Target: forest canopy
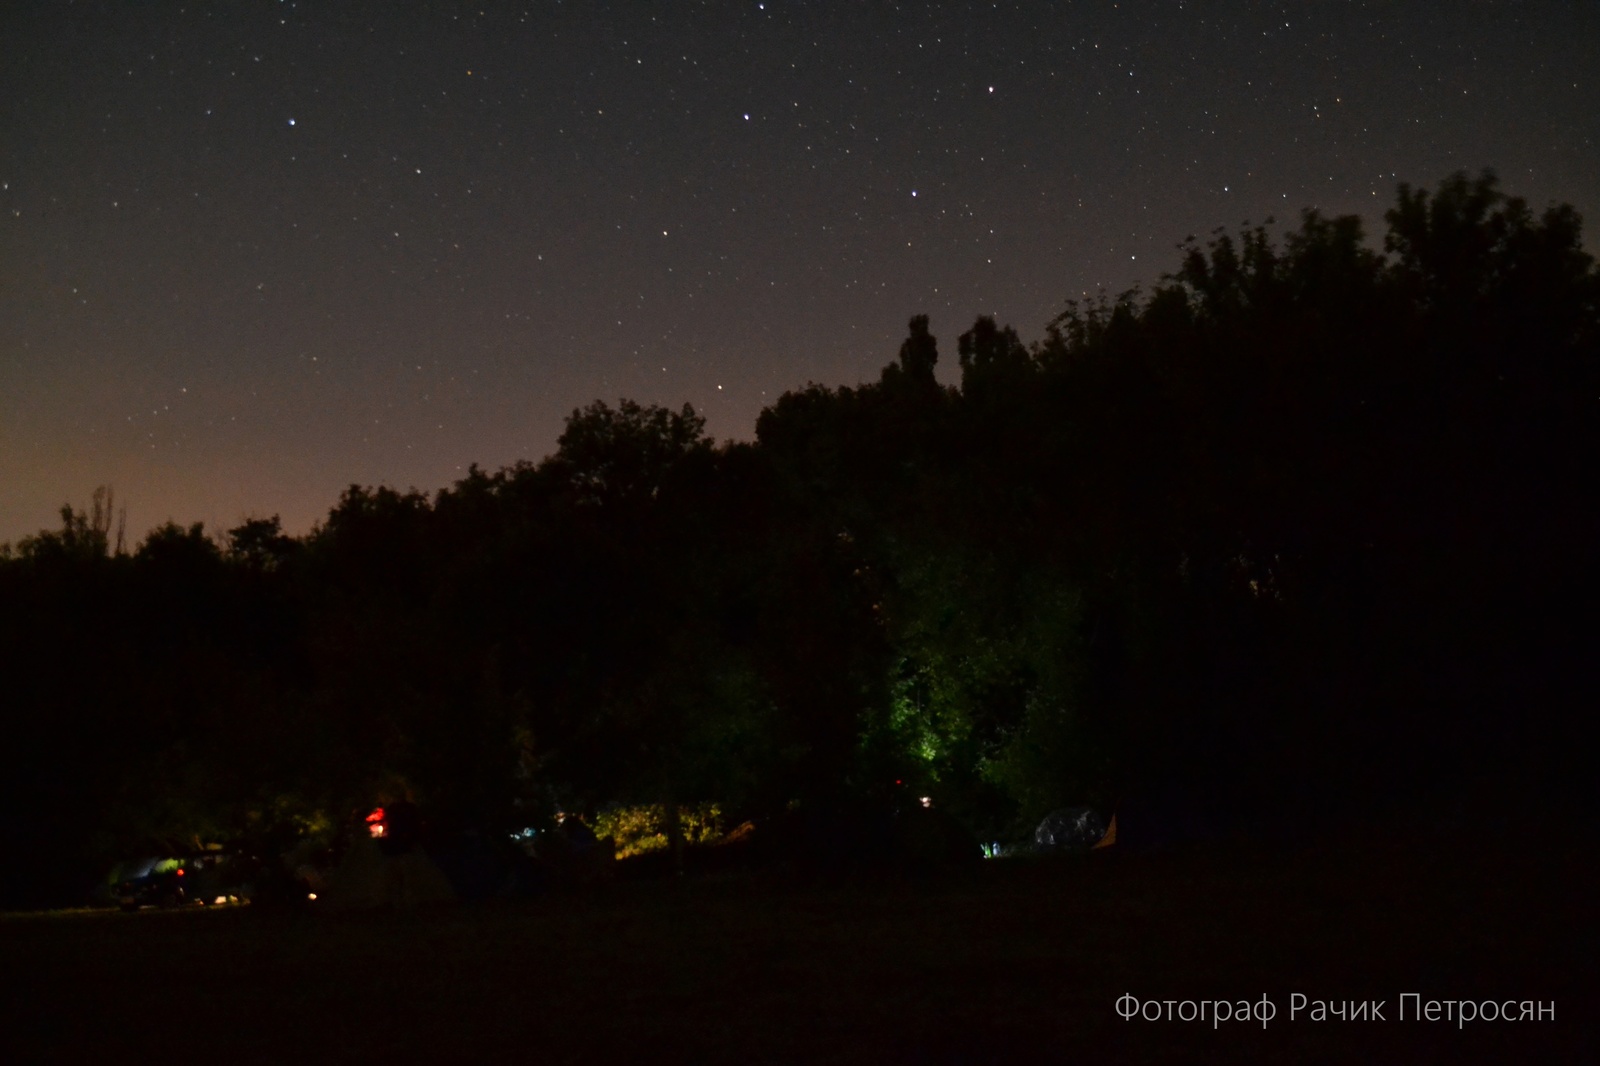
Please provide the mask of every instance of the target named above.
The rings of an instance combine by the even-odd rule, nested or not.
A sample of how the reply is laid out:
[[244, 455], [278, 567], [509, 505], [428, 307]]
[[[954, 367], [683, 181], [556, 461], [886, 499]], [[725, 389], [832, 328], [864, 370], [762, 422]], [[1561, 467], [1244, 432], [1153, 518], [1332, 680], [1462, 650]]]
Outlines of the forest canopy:
[[876, 383], [791, 390], [760, 415], [753, 442], [715, 444], [695, 410], [598, 401], [573, 413], [553, 455], [424, 492], [352, 485], [306, 537], [258, 517], [222, 533], [169, 522], [129, 547], [108, 492], [0, 553], [1, 784], [6, 906], [68, 897], [98, 866], [156, 842], [282, 840], [390, 795], [492, 831], [610, 803], [718, 804], [737, 813], [929, 796], [987, 838], [1011, 836], [1062, 804], [1177, 806], [1223, 821], [1267, 816], [1304, 823], [1424, 801], [1564, 805], [1578, 796], [1580, 722], [1595, 704], [1593, 656], [1571, 621], [1592, 613], [1600, 385], [1600, 278], [1570, 206], [1534, 211], [1486, 174], [1399, 191], [1379, 242], [1358, 219], [1304, 212], [1295, 227], [1249, 226], [1183, 244], [1175, 270], [1148, 291], [1068, 305], [1034, 344], [986, 316], [955, 340], [959, 387], [936, 380], [941, 345], [922, 315]]

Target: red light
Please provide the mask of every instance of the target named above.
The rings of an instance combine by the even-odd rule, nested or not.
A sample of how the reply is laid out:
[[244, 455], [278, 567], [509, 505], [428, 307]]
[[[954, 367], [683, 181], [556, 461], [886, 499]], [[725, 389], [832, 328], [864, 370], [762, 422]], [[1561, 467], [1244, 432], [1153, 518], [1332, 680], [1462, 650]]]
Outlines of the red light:
[[182, 878], [185, 874], [185, 870], [180, 867], [175, 871], [175, 875]]
[[384, 821], [385, 813], [383, 808], [380, 807], [373, 810], [364, 820], [368, 823], [380, 823]]

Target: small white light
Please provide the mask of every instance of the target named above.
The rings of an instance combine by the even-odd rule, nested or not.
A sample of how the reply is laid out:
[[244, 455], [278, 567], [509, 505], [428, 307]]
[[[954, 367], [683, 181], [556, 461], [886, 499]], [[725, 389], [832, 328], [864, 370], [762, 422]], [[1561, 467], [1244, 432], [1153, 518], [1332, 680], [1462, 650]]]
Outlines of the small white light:
[[920, 798], [921, 806], [925, 808], [931, 808], [931, 797], [925, 796]]
[[318, 897], [315, 892], [310, 892], [307, 896], [308, 900], [315, 901]]
[[222, 905], [228, 902], [227, 896], [218, 895], [213, 901], [213, 905]]

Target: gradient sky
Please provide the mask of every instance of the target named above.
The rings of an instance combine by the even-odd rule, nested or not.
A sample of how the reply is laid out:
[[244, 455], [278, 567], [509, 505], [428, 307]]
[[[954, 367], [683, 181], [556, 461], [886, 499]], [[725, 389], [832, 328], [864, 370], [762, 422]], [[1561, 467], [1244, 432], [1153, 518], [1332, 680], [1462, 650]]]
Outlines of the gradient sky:
[[134, 539], [168, 517], [221, 531], [246, 517], [281, 514], [290, 532], [306, 532], [351, 482], [437, 490], [477, 463], [489, 469], [549, 454], [569, 412], [595, 399], [694, 404], [719, 438], [750, 438], [758, 411], [788, 388], [869, 380], [894, 356], [911, 314], [930, 313], [952, 381], [955, 337], [985, 312], [1034, 340], [1070, 297], [1157, 280], [1185, 236], [1316, 207], [1365, 214], [1375, 230], [1400, 181], [1430, 186], [1454, 170], [1497, 169], [1507, 190], [1538, 205], [1567, 201], [1600, 226], [1600, 3], [1372, 0], [1368, 2], [740, 3], [53, 2], [17, 0], [0, 12], [0, 542], [57, 524], [56, 509], [114, 485]]

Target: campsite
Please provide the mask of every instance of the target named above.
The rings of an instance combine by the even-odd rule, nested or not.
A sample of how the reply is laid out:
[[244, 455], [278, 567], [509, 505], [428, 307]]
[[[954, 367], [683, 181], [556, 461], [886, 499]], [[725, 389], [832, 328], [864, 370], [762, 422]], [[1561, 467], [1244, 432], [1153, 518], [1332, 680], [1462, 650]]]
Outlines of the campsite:
[[[1080, 1054], [1099, 1061], [1278, 1062], [1583, 1062], [1594, 1049], [1584, 1019], [1582, 930], [1589, 926], [1589, 842], [1523, 824], [1509, 830], [1458, 825], [1445, 839], [1405, 824], [1299, 848], [1239, 839], [1195, 847], [1068, 855], [1052, 860], [987, 862], [969, 873], [931, 878], [876, 875], [795, 880], [737, 872], [614, 881], [594, 891], [548, 893], [532, 900], [324, 914], [234, 909], [46, 914], [0, 918], [0, 953], [23, 982], [6, 1004], [5, 1042], [11, 1061], [91, 1061], [156, 1047], [202, 1048], [213, 1061], [466, 1062], [922, 1062], [1059, 1061]], [[1115, 1000], [1130, 992], [1142, 999], [1269, 997], [1279, 1012], [1268, 1024], [1153, 1022], [1118, 1017]], [[1457, 1025], [1397, 1018], [1399, 994], [1555, 1002], [1554, 1021]], [[1292, 993], [1313, 999], [1386, 1000], [1385, 1021], [1289, 1020]]]
[[[1594, 828], [1589, 735], [1597, 661], [1571, 620], [1592, 605], [1594, 414], [1600, 280], [1569, 208], [1533, 214], [1487, 174], [1399, 192], [1385, 257], [1363, 244], [1359, 219], [1306, 215], [1281, 243], [1263, 227], [1188, 245], [1183, 268], [1149, 297], [1072, 309], [1032, 348], [986, 315], [959, 337], [961, 387], [935, 378], [938, 344], [922, 314], [875, 384], [789, 391], [761, 413], [754, 442], [715, 442], [695, 409], [597, 402], [573, 413], [553, 455], [427, 493], [353, 485], [304, 537], [257, 517], [219, 537], [168, 522], [130, 553], [112, 534], [112, 492], [0, 554], [0, 664], [12, 711], [1, 761], [0, 954], [25, 991], [7, 1001], [0, 1059], [80, 1061], [187, 1043], [232, 1061], [1012, 1061], [1073, 1054], [1118, 1061], [1594, 1061], [1584, 1021]], [[1480, 250], [1469, 271], [1440, 267], [1464, 240]]]
[[[1468, 40], [1449, 4], [1430, 11], [1420, 53], [1451, 64], [1413, 75], [1397, 5], [1308, 5], [1325, 21], [1308, 37], [1273, 5], [1237, 4], [1211, 55], [1193, 44], [1222, 5], [27, 5], [5, 65], [19, 166], [0, 174], [0, 1062], [1593, 1062], [1594, 715], [1600, 704], [1600, 269], [1579, 208], [1595, 212], [1595, 4], [1544, 31], [1549, 52], [1505, 51], [1474, 70], [1538, 70], [1542, 103], [1479, 137], [1469, 152], [1429, 141], [1441, 106], [1412, 101], [1392, 145], [1358, 167], [1284, 161], [1328, 129], [1331, 161], [1365, 138], [1376, 98], [1506, 99], [1504, 77], [1459, 73]], [[1365, 77], [1317, 81], [1326, 51], [1389, 55], [1405, 90]], [[1474, 8], [1478, 47], [1523, 40], [1522, 4]], [[1271, 77], [1228, 58], [1236, 38], [1287, 57]], [[1494, 139], [1554, 146], [1471, 172]], [[1246, 150], [1229, 128], [1250, 118], [1266, 155]], [[1147, 74], [1146, 53], [1166, 50], [1170, 77]], [[1169, 156], [1153, 185], [1136, 160]]]

